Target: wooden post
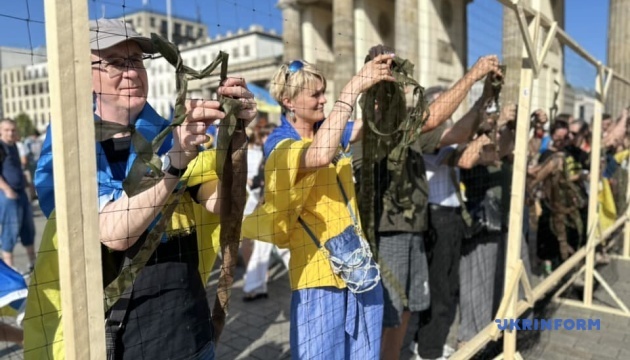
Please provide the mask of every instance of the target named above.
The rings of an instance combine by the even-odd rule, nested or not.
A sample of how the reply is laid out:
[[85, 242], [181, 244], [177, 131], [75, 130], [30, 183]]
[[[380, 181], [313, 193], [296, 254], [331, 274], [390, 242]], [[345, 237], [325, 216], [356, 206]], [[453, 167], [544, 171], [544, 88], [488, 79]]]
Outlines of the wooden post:
[[[538, 59], [531, 43], [530, 29], [521, 22], [521, 30], [524, 41], [523, 52], [523, 65], [521, 69], [519, 92], [518, 111], [516, 125], [516, 137], [510, 206], [510, 215], [507, 248], [505, 284], [510, 284], [518, 274], [521, 255], [520, 251], [523, 232], [523, 212], [525, 200], [525, 183], [527, 171], [528, 145], [528, 137], [530, 125], [529, 117], [530, 113], [533, 80], [534, 76], [534, 64]], [[516, 330], [506, 330], [504, 336], [504, 360], [514, 360], [516, 352]], [[504, 292], [504, 299], [509, 298], [505, 313], [505, 318], [511, 319], [517, 317], [518, 286], [509, 294]], [[518, 3], [515, 10], [521, 21], [524, 19], [522, 7]]]
[[586, 306], [592, 305], [593, 285], [593, 272], [594, 266], [595, 246], [599, 241], [599, 237], [594, 234], [597, 230], [598, 218], [598, 198], [600, 174], [602, 131], [602, 116], [603, 104], [605, 97], [603, 82], [604, 69], [599, 63], [595, 82], [596, 96], [594, 107], [593, 132], [591, 151], [591, 160], [588, 208], [587, 235], [588, 240], [586, 246], [587, 251], [586, 260], [584, 296], [583, 301]]
[[95, 144], [91, 91], [89, 36], [87, 2], [83, 0], [46, 0], [45, 9], [51, 107], [56, 210], [58, 235], [59, 272], [66, 360], [105, 359], [104, 311], [100, 244], [99, 240], [97, 198]]
[[[622, 258], [626, 259], [630, 259], [630, 200], [630, 166], [627, 167], [628, 176], [626, 196], [626, 216], [627, 220], [624, 229], [623, 245], [622, 254]], [[630, 156], [627, 160], [627, 163], [630, 164]]]

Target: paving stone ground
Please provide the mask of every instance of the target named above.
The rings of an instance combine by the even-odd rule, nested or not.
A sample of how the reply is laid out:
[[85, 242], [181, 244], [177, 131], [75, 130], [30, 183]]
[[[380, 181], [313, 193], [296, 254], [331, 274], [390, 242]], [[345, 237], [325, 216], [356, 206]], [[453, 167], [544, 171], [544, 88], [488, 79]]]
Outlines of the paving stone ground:
[[[234, 359], [275, 360], [290, 359], [289, 334], [290, 291], [286, 272], [277, 262], [270, 271], [269, 298], [249, 303], [242, 302], [242, 284], [243, 267], [238, 267], [237, 271], [227, 323], [217, 349], [217, 359]], [[569, 331], [565, 330], [553, 331], [523, 332], [519, 335], [518, 348], [524, 359], [543, 360], [575, 359], [582, 360], [607, 360], [611, 359], [630, 360], [630, 318], [548, 302], [538, 302], [535, 316], [539, 318], [600, 318], [601, 329], [597, 331]], [[610, 264], [597, 269], [625, 303], [630, 306], [630, 261], [614, 260]], [[0, 359], [23, 359], [22, 355], [19, 347], [0, 342]], [[413, 359], [409, 347], [417, 322], [417, 317], [413, 317], [401, 355], [402, 360]], [[600, 285], [594, 291], [594, 303], [602, 305], [615, 305], [612, 300]], [[501, 351], [491, 345], [485, 353], [476, 355], [475, 359], [492, 359]], [[25, 253], [19, 248], [16, 252], [17, 266], [24, 269], [27, 265]], [[217, 277], [215, 273], [208, 287], [208, 298], [213, 300]], [[38, 234], [43, 232], [44, 218], [37, 212], [36, 223]], [[565, 297], [578, 299], [580, 292], [579, 288], [573, 287]], [[456, 324], [454, 325], [448, 340], [450, 345], [455, 346]]]

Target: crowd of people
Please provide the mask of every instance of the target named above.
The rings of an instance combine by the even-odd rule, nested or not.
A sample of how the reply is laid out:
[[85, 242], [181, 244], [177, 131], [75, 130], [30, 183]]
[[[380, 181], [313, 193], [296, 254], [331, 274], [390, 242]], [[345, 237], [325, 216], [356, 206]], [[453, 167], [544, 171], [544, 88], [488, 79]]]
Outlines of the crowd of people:
[[[341, 89], [329, 113], [325, 113], [327, 77], [311, 63], [300, 59], [281, 65], [271, 80], [270, 93], [282, 107], [281, 124], [255, 124], [256, 104], [243, 79], [229, 78], [219, 86], [218, 94], [241, 100], [240, 118], [248, 125], [248, 153], [247, 199], [242, 230], [242, 253], [246, 269], [243, 301], [251, 302], [268, 299], [267, 275], [271, 254], [275, 252], [288, 269], [291, 290], [290, 339], [292, 359], [398, 359], [414, 312], [419, 320], [412, 349], [417, 359], [445, 359], [455, 351], [446, 339], [460, 309], [456, 348], [466, 343], [492, 321], [503, 294], [517, 106], [497, 103], [503, 75], [497, 55], [482, 56], [453, 87], [429, 87], [422, 95], [427, 107], [420, 134], [405, 150], [403, 180], [408, 188], [406, 194], [387, 192], [398, 182], [388, 157], [380, 159], [374, 169], [375, 242], [370, 243], [362, 230], [362, 208], [357, 200], [361, 190], [359, 151], [364, 132], [371, 131], [358, 114], [359, 97], [377, 84], [398, 83], [391, 70], [395, 55], [383, 46], [372, 47], [364, 66]], [[213, 143], [207, 134], [217, 135], [211, 124], [226, 116], [217, 100], [187, 100], [185, 122], [172, 130], [157, 152], [163, 162], [163, 177], [157, 177], [148, 189], [131, 197], [122, 188], [137, 156], [133, 136], [139, 134], [149, 141], [170, 124], [146, 102], [149, 81], [142, 56], [156, 52], [150, 40], [137, 34], [129, 23], [104, 19], [90, 22], [92, 74], [96, 122], [109, 123], [128, 130], [96, 142], [99, 217], [104, 286], [112, 285], [150, 241], [159, 241], [135, 277], [104, 315], [109, 358], [122, 359], [156, 358], [214, 359], [216, 342], [212, 316], [205, 291], [208, 271], [215, 262], [218, 244], [216, 226], [207, 231], [208, 214], [217, 213], [230, 194], [221, 194]], [[526, 200], [523, 204], [522, 255], [528, 276], [537, 262], [546, 275], [584, 244], [592, 130], [587, 122], [562, 113], [551, 120], [542, 109], [532, 113]], [[24, 345], [27, 358], [64, 359], [52, 161], [52, 140], [49, 128], [33, 178], [41, 209], [48, 219], [36, 263], [32, 247], [34, 234], [6, 228], [9, 202], [28, 209], [27, 178], [17, 150], [14, 123], [6, 119], [0, 123], [4, 158], [0, 181], [3, 258], [11, 266], [10, 250], [20, 236], [34, 264], [24, 322]], [[627, 118], [625, 111], [616, 122], [605, 115], [600, 199], [612, 221], [624, 210], [628, 153]], [[483, 92], [459, 120], [452, 118], [476, 82], [484, 80]], [[536, 259], [529, 259], [529, 241], [536, 241]], [[372, 104], [377, 115], [386, 104]], [[607, 260], [602, 247], [598, 260]]]

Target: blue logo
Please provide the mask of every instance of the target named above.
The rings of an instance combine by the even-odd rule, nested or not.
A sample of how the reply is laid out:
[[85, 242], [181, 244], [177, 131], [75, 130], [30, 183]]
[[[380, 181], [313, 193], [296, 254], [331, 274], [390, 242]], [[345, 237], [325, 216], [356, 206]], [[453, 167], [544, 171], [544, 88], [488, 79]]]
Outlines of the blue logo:
[[519, 330], [517, 331], [530, 330], [542, 331], [546, 330], [550, 331], [563, 329], [568, 330], [589, 331], [600, 330], [600, 319], [594, 319], [579, 318], [575, 319], [495, 319], [498, 329], [502, 331], [509, 330], [507, 331]]

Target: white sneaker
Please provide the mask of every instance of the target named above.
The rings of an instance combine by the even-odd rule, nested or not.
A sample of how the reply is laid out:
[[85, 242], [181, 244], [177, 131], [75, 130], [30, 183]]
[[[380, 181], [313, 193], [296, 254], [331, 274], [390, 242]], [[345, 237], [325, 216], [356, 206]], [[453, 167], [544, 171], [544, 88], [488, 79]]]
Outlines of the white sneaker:
[[456, 350], [447, 344], [444, 345], [443, 350], [443, 355], [440, 357], [436, 359], [423, 359], [418, 353], [418, 344], [415, 342], [411, 342], [410, 346], [409, 347], [409, 351], [415, 355], [412, 358], [412, 360], [444, 360], [448, 359], [451, 355], [455, 353]]
[[456, 350], [447, 344], [445, 344], [443, 348], [443, 356], [444, 358], [448, 358], [456, 352]]
[[415, 355], [418, 355], [418, 346], [417, 342], [413, 341], [410, 343], [409, 350], [409, 351]]

